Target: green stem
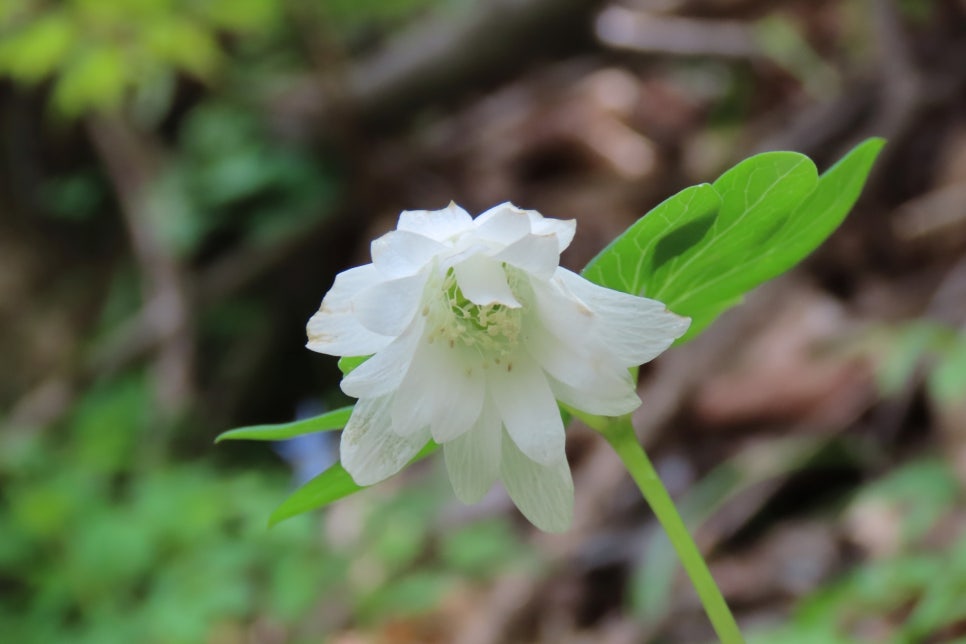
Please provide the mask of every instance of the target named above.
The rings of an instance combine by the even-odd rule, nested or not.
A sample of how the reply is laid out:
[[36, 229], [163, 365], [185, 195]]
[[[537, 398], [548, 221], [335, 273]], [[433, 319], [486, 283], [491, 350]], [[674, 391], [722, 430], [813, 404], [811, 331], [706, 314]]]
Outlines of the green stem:
[[744, 639], [704, 560], [653, 466], [636, 437], [629, 416], [613, 420], [602, 432], [605, 437], [615, 450], [630, 473], [667, 534], [693, 584], [720, 641], [724, 644], [744, 644]]

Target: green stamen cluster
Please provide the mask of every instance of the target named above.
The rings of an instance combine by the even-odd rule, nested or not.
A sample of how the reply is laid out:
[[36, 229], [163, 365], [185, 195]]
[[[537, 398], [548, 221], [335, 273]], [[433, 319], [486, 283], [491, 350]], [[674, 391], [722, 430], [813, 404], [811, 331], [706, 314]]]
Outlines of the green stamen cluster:
[[498, 365], [511, 353], [520, 338], [522, 314], [520, 308], [511, 308], [499, 303], [479, 305], [467, 299], [459, 287], [453, 270], [449, 268], [441, 284], [442, 298], [435, 307], [426, 306], [422, 313], [428, 316], [432, 312], [432, 324], [428, 339], [429, 343], [439, 338], [453, 348], [460, 346], [476, 349], [484, 359], [484, 366], [490, 358]]

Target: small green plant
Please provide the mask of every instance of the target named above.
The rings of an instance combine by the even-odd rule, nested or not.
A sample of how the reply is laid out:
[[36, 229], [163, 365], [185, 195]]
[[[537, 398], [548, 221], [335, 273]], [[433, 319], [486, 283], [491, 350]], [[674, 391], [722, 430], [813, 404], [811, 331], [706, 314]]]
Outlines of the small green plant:
[[853, 571], [800, 602], [788, 624], [778, 629], [757, 634], [749, 640], [754, 643], [781, 642], [791, 644], [862, 644], [885, 641], [911, 644], [919, 642], [960, 642], [966, 617], [966, 546], [963, 531], [948, 522], [949, 517], [961, 515], [966, 504], [961, 487], [948, 464], [940, 458], [928, 457], [908, 463], [880, 480], [864, 487], [844, 512], [859, 521], [875, 520], [875, 539], [889, 544]]
[[[573, 485], [563, 447], [563, 427], [553, 400], [603, 435], [619, 455], [670, 538], [722, 643], [742, 643], [741, 633], [675, 507], [634, 434], [629, 412], [641, 403], [626, 375], [676, 342], [689, 341], [750, 290], [798, 264], [836, 229], [856, 201], [883, 141], [864, 141], [821, 177], [808, 157], [792, 152], [764, 153], [741, 162], [713, 183], [690, 187], [657, 206], [597, 255], [579, 276], [558, 267], [560, 253], [573, 239], [575, 225], [501, 203], [475, 219], [453, 203], [439, 211], [403, 211], [396, 229], [372, 243], [372, 263], [342, 272], [308, 324], [309, 349], [342, 357], [343, 391], [359, 399], [344, 424], [340, 462], [305, 484], [271, 515], [273, 522], [322, 506], [382, 480], [442, 446], [453, 489], [464, 502], [476, 502], [498, 477], [523, 515], [543, 530], [565, 530], [572, 517]], [[232, 430], [218, 439], [254, 438], [262, 440], [339, 427], [347, 410], [339, 410], [300, 424]]]
[[927, 320], [916, 320], [908, 323], [875, 328], [861, 343], [861, 349], [873, 360], [878, 384], [883, 395], [890, 396], [897, 394], [919, 373], [923, 376], [927, 393], [932, 400], [941, 405], [949, 404], [966, 397], [966, 334], [948, 325]]

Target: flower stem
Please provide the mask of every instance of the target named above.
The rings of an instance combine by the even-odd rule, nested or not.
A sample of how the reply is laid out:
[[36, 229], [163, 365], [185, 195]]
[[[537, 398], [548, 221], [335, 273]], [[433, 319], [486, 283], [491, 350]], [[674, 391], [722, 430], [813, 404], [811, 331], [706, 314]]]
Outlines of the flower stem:
[[602, 433], [618, 454], [666, 532], [692, 582], [719, 639], [724, 644], [743, 644], [744, 640], [734, 619], [702, 556], [653, 466], [636, 437], [628, 415], [611, 421]]

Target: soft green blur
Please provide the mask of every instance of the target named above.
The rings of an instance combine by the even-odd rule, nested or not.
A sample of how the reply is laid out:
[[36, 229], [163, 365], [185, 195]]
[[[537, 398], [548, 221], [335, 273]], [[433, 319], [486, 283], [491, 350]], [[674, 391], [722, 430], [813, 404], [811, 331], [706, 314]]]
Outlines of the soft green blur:
[[310, 642], [349, 623], [374, 625], [433, 609], [447, 593], [510, 569], [533, 568], [538, 563], [503, 521], [487, 520], [437, 533], [433, 519], [448, 490], [440, 478], [396, 492], [380, 490], [355, 502], [351, 512], [327, 520], [319, 514], [294, 519], [268, 530], [265, 520], [291, 484], [279, 467], [259, 467], [242, 473], [202, 461], [187, 462], [169, 457], [168, 428], [143, 412], [152, 404], [144, 379], [135, 375], [93, 388], [64, 425], [40, 432], [11, 428], [0, 437], [0, 471], [4, 502], [0, 509], [0, 577], [3, 581], [0, 628], [5, 640], [25, 644], [59, 642], [91, 643], [241, 641], [250, 625], [260, 623], [287, 633], [287, 641]]

